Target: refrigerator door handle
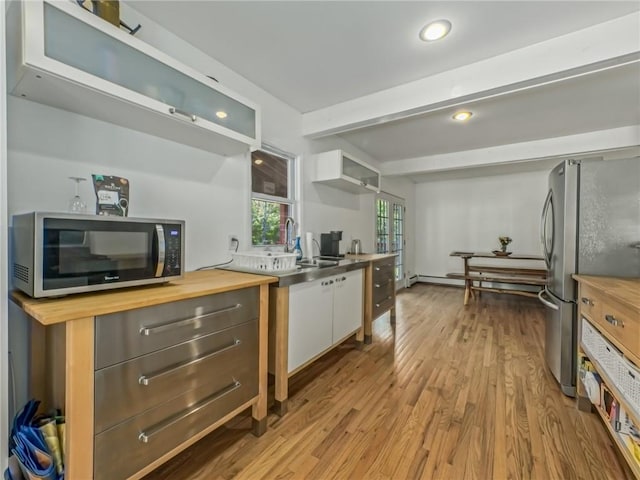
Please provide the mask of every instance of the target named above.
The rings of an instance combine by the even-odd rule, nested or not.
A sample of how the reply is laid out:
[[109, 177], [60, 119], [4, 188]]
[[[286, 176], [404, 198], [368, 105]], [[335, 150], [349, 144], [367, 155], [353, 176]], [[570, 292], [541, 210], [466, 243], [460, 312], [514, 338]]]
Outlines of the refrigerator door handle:
[[543, 249], [544, 257], [547, 268], [550, 268], [551, 253], [547, 249], [547, 229], [546, 231], [547, 217], [552, 199], [552, 190], [549, 191], [544, 204], [541, 216], [540, 231], [541, 241]]
[[544, 298], [544, 293], [549, 294], [549, 293], [546, 287], [544, 289], [539, 292], [538, 293], [538, 297], [539, 301], [549, 308], [553, 309], [554, 310], [559, 310], [559, 306], [551, 301]]

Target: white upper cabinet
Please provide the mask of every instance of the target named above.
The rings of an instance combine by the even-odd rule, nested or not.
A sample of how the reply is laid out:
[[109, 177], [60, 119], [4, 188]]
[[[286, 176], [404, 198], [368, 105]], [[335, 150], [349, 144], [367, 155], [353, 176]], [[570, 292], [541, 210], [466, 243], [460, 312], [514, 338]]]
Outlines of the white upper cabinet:
[[346, 153], [341, 150], [334, 150], [315, 155], [316, 171], [315, 182], [322, 183], [354, 193], [367, 193], [380, 191], [380, 172], [376, 169]]
[[231, 155], [260, 147], [260, 112], [258, 106], [242, 98], [203, 74], [181, 63], [69, 1], [33, 0], [12, 5], [7, 23], [9, 43], [9, 89], [14, 95], [106, 121], [223, 155]]

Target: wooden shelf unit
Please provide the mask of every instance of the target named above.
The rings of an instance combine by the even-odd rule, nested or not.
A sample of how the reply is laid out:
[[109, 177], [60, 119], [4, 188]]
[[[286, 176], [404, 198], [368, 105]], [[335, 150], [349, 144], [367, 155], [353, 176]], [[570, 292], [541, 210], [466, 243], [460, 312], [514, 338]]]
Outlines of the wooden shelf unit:
[[[635, 334], [640, 327], [640, 279], [627, 279], [578, 275], [573, 276], [579, 283], [578, 306], [578, 366], [581, 355], [588, 357], [604, 384], [619, 404], [631, 418], [636, 427], [640, 428], [640, 417], [637, 407], [631, 405], [615, 381], [607, 372], [599, 361], [582, 341], [582, 324], [583, 318], [598, 333], [611, 344], [618, 349], [629, 362], [640, 368], [640, 338]], [[635, 478], [640, 480], [640, 462], [633, 455], [624, 443], [620, 435], [612, 426], [600, 406], [593, 406], [602, 420], [621, 457], [625, 460], [629, 471]], [[577, 370], [577, 404], [579, 409], [591, 411], [593, 407], [587, 397], [585, 387]]]

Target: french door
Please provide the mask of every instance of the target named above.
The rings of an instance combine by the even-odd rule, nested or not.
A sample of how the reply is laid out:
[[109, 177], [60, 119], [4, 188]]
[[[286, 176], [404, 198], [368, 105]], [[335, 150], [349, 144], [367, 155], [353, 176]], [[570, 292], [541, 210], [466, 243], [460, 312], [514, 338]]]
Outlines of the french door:
[[405, 239], [405, 217], [406, 211], [404, 199], [384, 193], [376, 194], [376, 249], [377, 253], [395, 253], [395, 272], [396, 288], [400, 288], [404, 286], [405, 273], [404, 268], [406, 240]]

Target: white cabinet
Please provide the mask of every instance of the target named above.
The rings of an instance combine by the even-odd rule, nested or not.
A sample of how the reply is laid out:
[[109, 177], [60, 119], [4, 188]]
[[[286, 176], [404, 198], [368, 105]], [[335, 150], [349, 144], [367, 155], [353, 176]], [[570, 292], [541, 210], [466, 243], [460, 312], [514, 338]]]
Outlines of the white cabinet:
[[14, 95], [141, 131], [223, 155], [233, 155], [260, 146], [260, 112], [258, 106], [242, 98], [203, 74], [190, 68], [69, 1], [34, 0], [13, 3], [7, 18], [9, 89]]
[[363, 310], [363, 291], [362, 270], [358, 270], [345, 273], [335, 278], [333, 302], [333, 325], [332, 336], [334, 344], [343, 340], [357, 330], [362, 326]]
[[355, 270], [311, 282], [293, 285], [289, 289], [289, 309], [288, 372], [290, 373], [348, 337], [362, 327], [363, 315], [363, 270]]
[[321, 153], [314, 156], [316, 171], [314, 182], [322, 183], [354, 193], [367, 193], [380, 191], [380, 172], [376, 169], [348, 154], [341, 150], [334, 150], [327, 152]]
[[329, 348], [332, 343], [333, 288], [328, 279], [324, 279], [311, 282], [292, 285], [289, 290], [289, 331], [288, 354], [288, 372], [293, 371], [321, 352]]

